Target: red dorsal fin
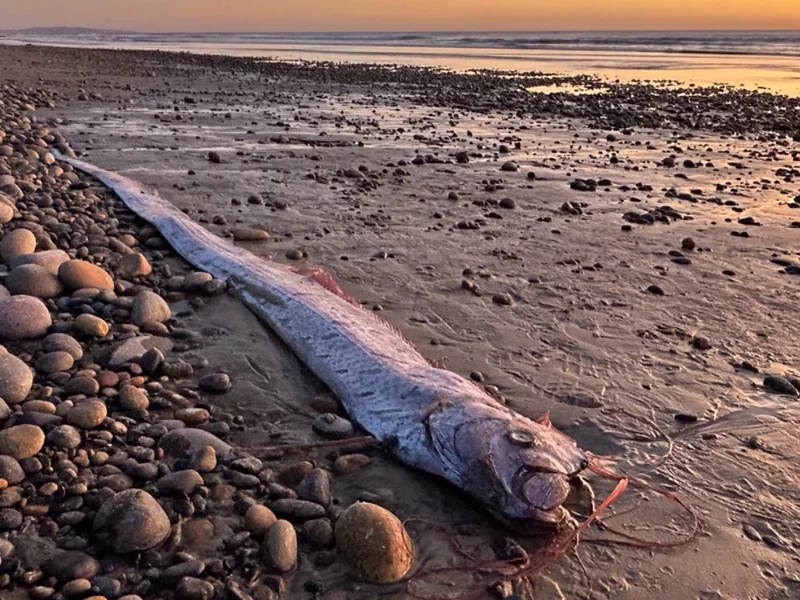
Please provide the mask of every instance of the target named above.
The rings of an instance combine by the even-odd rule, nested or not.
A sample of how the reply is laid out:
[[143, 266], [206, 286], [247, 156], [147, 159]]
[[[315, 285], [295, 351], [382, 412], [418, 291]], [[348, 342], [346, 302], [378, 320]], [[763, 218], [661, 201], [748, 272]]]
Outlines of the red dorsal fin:
[[295, 267], [289, 267], [295, 272], [314, 281], [316, 283], [332, 293], [342, 298], [355, 306], [360, 307], [360, 302], [342, 290], [330, 273], [323, 269], [318, 267], [307, 267], [303, 268]]
[[536, 422], [548, 428], [552, 428], [552, 424], [550, 420], [550, 413], [548, 410], [543, 416], [539, 418]]

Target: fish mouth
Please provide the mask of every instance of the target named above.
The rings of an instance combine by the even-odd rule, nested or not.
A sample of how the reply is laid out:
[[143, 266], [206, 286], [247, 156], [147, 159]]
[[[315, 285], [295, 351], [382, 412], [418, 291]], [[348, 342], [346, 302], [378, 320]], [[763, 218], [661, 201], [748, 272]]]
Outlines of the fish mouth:
[[567, 512], [561, 506], [569, 497], [570, 487], [568, 478], [565, 474], [550, 472], [531, 472], [522, 485], [520, 491], [521, 498], [533, 509], [535, 519], [551, 523], [563, 521]]

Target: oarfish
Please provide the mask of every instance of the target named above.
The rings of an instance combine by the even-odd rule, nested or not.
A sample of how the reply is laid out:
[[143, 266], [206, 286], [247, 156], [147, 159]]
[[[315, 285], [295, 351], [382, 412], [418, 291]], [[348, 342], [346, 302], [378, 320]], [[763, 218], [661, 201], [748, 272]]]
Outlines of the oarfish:
[[483, 503], [491, 512], [505, 519], [561, 524], [568, 514], [562, 506], [570, 491], [570, 479], [588, 466], [588, 459], [573, 440], [545, 423], [524, 418], [496, 400], [478, 385], [450, 371], [432, 366], [402, 335], [384, 321], [309, 278], [277, 263], [266, 261], [203, 228], [154, 192], [129, 178], [59, 154], [57, 158], [94, 177], [113, 190], [129, 208], [154, 226], [175, 250], [192, 265], [228, 282], [229, 288], [292, 349], [305, 364], [337, 395], [349, 417], [383, 444], [388, 451], [405, 464], [442, 477]]

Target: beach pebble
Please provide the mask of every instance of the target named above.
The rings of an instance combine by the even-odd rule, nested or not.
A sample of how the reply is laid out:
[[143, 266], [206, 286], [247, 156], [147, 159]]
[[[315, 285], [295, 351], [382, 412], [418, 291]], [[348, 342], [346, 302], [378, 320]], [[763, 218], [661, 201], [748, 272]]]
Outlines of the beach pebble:
[[70, 449], [77, 449], [80, 445], [82, 440], [80, 432], [77, 428], [65, 424], [56, 427], [48, 432], [46, 439], [49, 445], [61, 448]]
[[311, 399], [310, 403], [310, 407], [318, 413], [329, 413], [338, 414], [341, 410], [341, 406], [337, 398], [331, 394], [321, 394]]
[[195, 454], [209, 446], [213, 448], [219, 458], [225, 461], [230, 459], [233, 454], [233, 448], [212, 434], [200, 429], [184, 428], [170, 431], [159, 440], [159, 445], [167, 456], [176, 459], [191, 459]]
[[80, 428], [89, 430], [99, 427], [103, 422], [107, 416], [107, 409], [105, 404], [99, 400], [85, 400], [80, 402], [70, 409], [66, 416], [67, 422]]
[[705, 351], [709, 350], [713, 347], [709, 339], [703, 336], [694, 336], [691, 341], [692, 347], [698, 350]]
[[277, 520], [269, 529], [262, 547], [262, 555], [266, 566], [274, 572], [283, 573], [290, 571], [295, 567], [297, 560], [297, 536], [294, 527], [290, 522], [283, 520]]
[[36, 237], [32, 232], [26, 229], [17, 229], [6, 234], [0, 242], [0, 256], [7, 265], [10, 265], [11, 261], [18, 256], [33, 253], [36, 248]]
[[202, 476], [196, 471], [192, 469], [188, 469], [168, 474], [161, 478], [156, 485], [157, 489], [163, 494], [181, 494], [190, 495], [200, 486], [204, 484]]
[[214, 279], [209, 273], [197, 271], [189, 274], [184, 277], [182, 283], [184, 291], [192, 293], [202, 291], [205, 285], [212, 281]]
[[67, 582], [79, 579], [89, 580], [96, 576], [100, 570], [100, 565], [98, 561], [85, 553], [78, 551], [63, 551], [57, 553], [51, 558], [42, 564], [42, 570], [46, 575], [54, 577], [61, 581]]
[[274, 501], [269, 506], [275, 514], [280, 517], [285, 517], [300, 521], [324, 517], [325, 515], [325, 508], [317, 503], [308, 501], [291, 498], [285, 498]]
[[216, 591], [213, 585], [207, 581], [193, 577], [186, 576], [181, 578], [175, 590], [175, 596], [176, 600], [212, 600], [215, 596]]
[[358, 502], [347, 508], [336, 523], [335, 530], [337, 549], [349, 564], [352, 573], [363, 581], [379, 583], [388, 583], [400, 580], [408, 573], [413, 561], [413, 549], [411, 541], [403, 525], [397, 517], [382, 507], [370, 503]]
[[169, 319], [171, 315], [171, 311], [166, 301], [161, 297], [153, 292], [147, 291], [143, 291], [136, 296], [133, 301], [131, 313], [131, 317], [134, 324], [141, 326], [147, 323], [155, 322], [160, 323]]
[[764, 379], [763, 385], [766, 390], [778, 394], [790, 396], [798, 396], [798, 391], [792, 383], [785, 378], [775, 375], [767, 375]]
[[139, 361], [147, 372], [153, 372], [156, 367], [160, 366], [163, 361], [163, 355], [162, 350], [166, 350], [170, 348], [170, 342], [164, 339], [151, 336], [137, 336], [126, 340], [115, 347], [112, 353], [109, 363], [112, 367], [117, 367], [127, 363]]
[[0, 538], [0, 560], [4, 560], [10, 558], [14, 554], [15, 550], [14, 546], [11, 541], [4, 538]]
[[44, 299], [57, 297], [62, 291], [63, 287], [58, 277], [43, 267], [32, 263], [14, 268], [9, 274], [5, 281], [5, 286], [12, 295], [26, 295]]
[[331, 522], [327, 519], [315, 519], [303, 523], [300, 529], [302, 537], [308, 541], [316, 548], [328, 548], [334, 545], [334, 534]]
[[145, 373], [149, 374], [153, 374], [157, 372], [159, 368], [164, 362], [164, 354], [157, 348], [150, 348], [139, 357], [139, 363]]
[[[9, 485], [15, 486], [22, 482], [25, 478], [25, 473], [17, 460], [11, 456], [5, 455], [0, 455], [0, 478], [4, 479]], [[0, 559], [4, 558], [1, 555]]]
[[107, 336], [110, 330], [109, 324], [104, 320], [97, 316], [84, 313], [78, 316], [75, 321], [75, 325], [78, 332], [89, 337], [101, 338]]
[[48, 329], [52, 324], [52, 318], [45, 304], [40, 299], [30, 296], [19, 295], [0, 298], [0, 338], [11, 340], [20, 340], [40, 337], [46, 334]]
[[25, 424], [10, 427], [0, 431], [0, 455], [7, 455], [17, 460], [31, 457], [38, 453], [43, 447], [45, 440], [45, 435], [42, 429], [38, 425]]
[[296, 489], [297, 494], [299, 499], [310, 501], [323, 506], [327, 506], [331, 504], [332, 499], [330, 485], [330, 477], [327, 470], [316, 468], [306, 475]]
[[62, 283], [70, 290], [78, 290], [87, 288], [114, 291], [114, 282], [111, 276], [103, 269], [91, 263], [78, 259], [74, 259], [63, 263], [59, 267], [58, 272], [58, 276]]
[[230, 376], [224, 373], [216, 373], [203, 376], [198, 383], [199, 388], [204, 391], [212, 393], [224, 393], [230, 390], [232, 386]]
[[0, 202], [0, 224], [5, 224], [9, 222], [13, 219], [14, 215], [14, 209], [8, 204], [4, 202]]
[[372, 462], [369, 456], [362, 454], [356, 453], [354, 454], [347, 454], [337, 457], [333, 465], [333, 471], [338, 475], [345, 475], [353, 473], [367, 466]]
[[28, 395], [31, 389], [33, 382], [33, 373], [29, 366], [14, 355], [7, 353], [0, 353], [0, 398], [4, 399], [8, 404], [17, 404], [23, 401]]
[[63, 385], [64, 392], [68, 395], [74, 395], [95, 396], [100, 390], [100, 385], [98, 380], [94, 378], [86, 376], [79, 376], [72, 378]]
[[263, 505], [253, 504], [248, 509], [245, 514], [244, 521], [245, 528], [257, 539], [262, 539], [271, 526], [275, 524], [277, 519], [273, 511]]
[[80, 360], [83, 356], [83, 349], [80, 343], [70, 335], [62, 333], [54, 333], [45, 337], [42, 344], [42, 348], [47, 352], [63, 351], [69, 353], [75, 361]]
[[504, 198], [499, 201], [499, 205], [501, 208], [508, 209], [512, 209], [516, 208], [516, 202], [511, 198]]
[[239, 227], [231, 230], [234, 240], [239, 241], [262, 241], [270, 239], [267, 231], [261, 229], [245, 227]]
[[0, 532], [12, 531], [17, 529], [22, 525], [23, 519], [23, 515], [17, 510], [9, 508], [0, 510]]
[[341, 439], [353, 435], [354, 429], [353, 424], [347, 419], [331, 413], [325, 413], [315, 418], [312, 424], [312, 428], [317, 434], [330, 439]]
[[96, 535], [108, 546], [118, 553], [140, 552], [157, 546], [167, 538], [171, 529], [169, 518], [157, 501], [147, 492], [137, 489], [131, 489], [117, 493], [102, 505], [94, 518], [93, 529]]
[[69, 255], [62, 250], [47, 250], [20, 255], [11, 260], [9, 266], [13, 269], [26, 265], [36, 265], [44, 268], [53, 275], [57, 275], [59, 266], [70, 259]]
[[500, 170], [504, 172], [516, 172], [520, 169], [519, 168], [516, 163], [512, 162], [513, 161], [509, 161], [502, 164]]
[[55, 351], [43, 354], [37, 359], [35, 365], [36, 371], [46, 374], [50, 374], [71, 369], [74, 363], [74, 359], [72, 355], [64, 351]]
[[120, 407], [129, 411], [147, 411], [150, 403], [147, 393], [143, 390], [132, 385], [127, 385], [120, 390], [118, 398]]
[[208, 473], [214, 470], [217, 465], [217, 459], [216, 452], [213, 447], [207, 446], [191, 457], [192, 465], [199, 473]]
[[210, 418], [210, 414], [206, 409], [198, 408], [184, 408], [186, 409], [181, 409], [175, 412], [175, 418], [181, 421], [189, 427], [195, 427], [198, 425], [208, 422]]
[[91, 590], [93, 584], [90, 580], [82, 578], [78, 578], [70, 581], [60, 588], [61, 593], [69, 598], [76, 597], [86, 597]]
[[510, 294], [504, 293], [497, 293], [492, 296], [493, 303], [498, 305], [505, 306], [510, 306], [514, 304], [514, 299]]
[[120, 275], [126, 279], [132, 279], [136, 277], [144, 277], [152, 274], [152, 268], [146, 257], [140, 253], [133, 253], [123, 256], [119, 263], [118, 270]]

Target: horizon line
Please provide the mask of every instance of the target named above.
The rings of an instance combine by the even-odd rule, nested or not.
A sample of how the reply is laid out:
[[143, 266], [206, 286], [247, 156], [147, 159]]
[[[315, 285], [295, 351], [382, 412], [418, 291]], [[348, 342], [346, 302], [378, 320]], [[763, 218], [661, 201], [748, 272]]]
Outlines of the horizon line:
[[56, 25], [37, 25], [27, 27], [8, 29], [1, 29], [0, 31], [22, 33], [26, 31], [39, 29], [64, 30], [77, 30], [116, 33], [139, 34], [302, 34], [436, 34], [459, 33], [643, 33], [738, 33], [746, 32], [759, 33], [800, 33], [800, 29], [782, 29], [778, 28], [756, 29], [739, 28], [713, 29], [704, 28], [692, 29], [653, 29], [641, 28], [619, 29], [459, 29], [450, 29], [366, 30], [319, 30], [315, 29], [307, 30], [164, 30], [148, 30]]

